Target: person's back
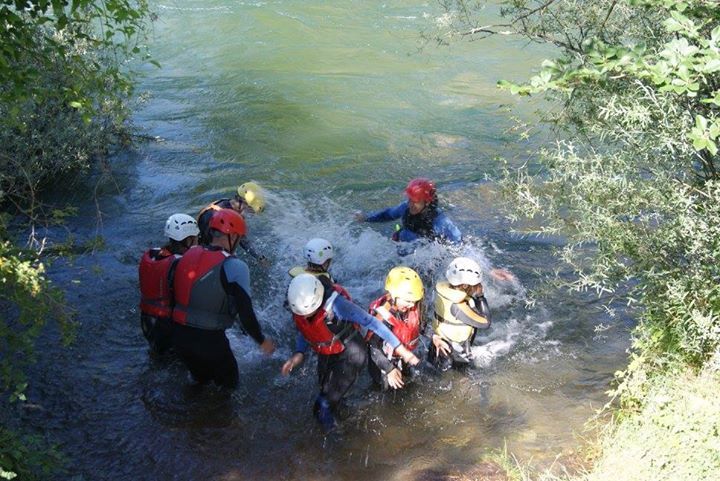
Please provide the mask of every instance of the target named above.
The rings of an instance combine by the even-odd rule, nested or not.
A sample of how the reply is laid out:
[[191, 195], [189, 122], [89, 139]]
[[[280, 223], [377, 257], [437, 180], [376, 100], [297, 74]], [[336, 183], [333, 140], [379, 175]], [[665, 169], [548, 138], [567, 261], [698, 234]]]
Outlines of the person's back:
[[233, 256], [219, 247], [209, 246], [196, 246], [188, 251], [178, 263], [175, 272], [175, 307], [173, 311], [173, 320], [179, 324], [209, 330], [224, 330], [231, 326], [234, 319], [232, 310], [226, 300], [227, 295], [223, 287], [222, 274], [225, 261]]
[[141, 328], [153, 351], [161, 354], [165, 352], [171, 347], [170, 320], [172, 315], [173, 301], [172, 284], [173, 270], [181, 256], [192, 246], [197, 243], [198, 228], [195, 219], [185, 214], [174, 214], [166, 220], [164, 232], [169, 241], [164, 247], [150, 249], [143, 254], [138, 269], [141, 299], [140, 298]]
[[198, 246], [189, 250], [178, 263], [175, 273], [175, 307], [173, 311], [173, 344], [196, 381], [201, 384], [213, 381], [222, 387], [235, 388], [239, 380], [237, 363], [224, 332], [239, 318], [245, 332], [268, 354], [275, 350], [272, 341], [263, 335], [252, 306], [249, 284], [249, 270], [246, 264], [232, 254], [240, 238], [246, 231], [244, 220], [236, 211], [226, 209], [220, 211], [211, 218], [209, 227], [212, 240], [209, 246]]

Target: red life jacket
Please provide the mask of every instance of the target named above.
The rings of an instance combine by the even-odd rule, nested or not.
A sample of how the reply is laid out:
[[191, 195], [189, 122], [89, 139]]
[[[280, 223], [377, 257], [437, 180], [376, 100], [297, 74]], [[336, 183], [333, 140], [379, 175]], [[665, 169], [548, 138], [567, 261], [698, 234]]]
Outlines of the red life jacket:
[[340, 354], [345, 348], [343, 341], [352, 331], [354, 327], [353, 323], [341, 322], [335, 322], [331, 319], [328, 319], [328, 315], [331, 311], [333, 302], [339, 294], [349, 299], [347, 292], [343, 287], [333, 283], [332, 289], [325, 288], [325, 293], [322, 306], [314, 315], [308, 318], [293, 313], [293, 319], [297, 328], [310, 345], [312, 349], [319, 354], [325, 355]]
[[170, 275], [172, 268], [181, 255], [174, 255], [164, 248], [153, 248], [144, 253], [139, 264], [139, 278], [141, 298], [140, 303], [140, 309], [143, 314], [159, 318], [170, 318], [172, 313], [172, 297]]
[[177, 264], [174, 279], [174, 294], [175, 304], [172, 315], [173, 321], [179, 324], [210, 330], [223, 330], [232, 326], [234, 319], [231, 308], [232, 304], [224, 290], [220, 275], [224, 261], [232, 255], [221, 249], [214, 249], [201, 246], [195, 246], [188, 250]]
[[386, 294], [370, 304], [369, 308], [369, 312], [388, 326], [404, 346], [410, 350], [414, 350], [419, 343], [420, 333], [420, 310], [417, 304], [411, 309], [401, 315], [394, 307], [389, 295]]

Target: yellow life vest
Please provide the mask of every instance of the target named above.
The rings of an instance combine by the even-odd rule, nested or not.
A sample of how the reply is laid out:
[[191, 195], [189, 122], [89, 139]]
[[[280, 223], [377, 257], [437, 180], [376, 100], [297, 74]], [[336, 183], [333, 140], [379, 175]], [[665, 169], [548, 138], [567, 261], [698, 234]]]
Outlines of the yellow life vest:
[[307, 270], [302, 266], [295, 266], [288, 271], [288, 274], [293, 278], [298, 276], [298, 275], [306, 273], [311, 274], [317, 277], [321, 276], [325, 276], [332, 281], [332, 278], [328, 272], [315, 272]]
[[434, 316], [433, 325], [435, 332], [445, 339], [453, 342], [462, 343], [468, 340], [473, 334], [474, 328], [464, 323], [451, 314], [451, 306], [466, 304], [470, 298], [464, 291], [455, 289], [446, 281], [441, 281], [436, 284], [436, 292], [434, 304]]

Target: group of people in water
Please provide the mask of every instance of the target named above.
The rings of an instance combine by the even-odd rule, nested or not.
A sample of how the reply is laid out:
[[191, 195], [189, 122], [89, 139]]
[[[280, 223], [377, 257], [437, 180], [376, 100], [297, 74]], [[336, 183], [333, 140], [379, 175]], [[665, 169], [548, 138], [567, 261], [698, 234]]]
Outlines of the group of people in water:
[[[304, 362], [310, 349], [317, 354], [317, 371], [320, 389], [312, 411], [326, 433], [335, 427], [338, 406], [366, 363], [373, 381], [382, 389], [401, 389], [420, 360], [417, 355], [421, 336], [429, 338], [428, 361], [441, 370], [468, 365], [472, 359], [471, 346], [477, 330], [490, 328], [490, 311], [484, 295], [481, 269], [476, 261], [467, 257], [457, 257], [447, 266], [446, 279], [436, 283], [431, 321], [427, 323], [423, 307], [425, 288], [419, 274], [408, 266], [397, 266], [390, 270], [385, 280], [385, 292], [365, 309], [353, 302], [350, 293], [335, 281], [329, 271], [334, 255], [333, 245], [325, 239], [316, 238], [308, 240], [303, 253], [307, 264], [291, 268], [286, 306], [291, 313], [297, 332], [293, 354], [282, 364], [281, 373], [287, 375]], [[196, 219], [186, 214], [172, 214], [165, 223], [166, 246], [146, 251], [139, 264], [141, 328], [152, 349], [160, 354], [172, 349], [187, 367], [198, 384], [213, 383], [231, 389], [239, 384], [238, 366], [225, 333], [236, 320], [266, 355], [275, 351], [275, 343], [262, 333], [250, 296], [250, 273], [247, 264], [234, 254], [238, 246], [257, 259], [262, 260], [249, 243], [244, 215], [263, 211], [265, 204], [264, 194], [257, 184], [250, 182], [240, 185], [234, 198], [218, 200], [201, 211]], [[397, 206], [369, 214], [357, 213], [357, 221], [377, 222], [402, 219], [392, 238], [403, 243], [423, 238], [454, 243], [462, 241], [460, 231], [439, 208], [435, 185], [427, 179], [413, 179], [405, 190], [407, 199]], [[506, 280], [511, 274], [498, 270], [496, 277]]]

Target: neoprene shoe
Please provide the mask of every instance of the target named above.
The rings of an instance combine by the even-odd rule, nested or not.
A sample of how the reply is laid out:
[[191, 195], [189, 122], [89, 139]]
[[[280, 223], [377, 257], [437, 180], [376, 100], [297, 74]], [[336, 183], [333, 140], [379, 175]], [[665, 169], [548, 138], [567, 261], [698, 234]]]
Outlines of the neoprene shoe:
[[325, 433], [332, 431], [335, 427], [335, 420], [328, 401], [324, 396], [320, 395], [316, 400], [313, 411], [316, 418], [321, 425]]

